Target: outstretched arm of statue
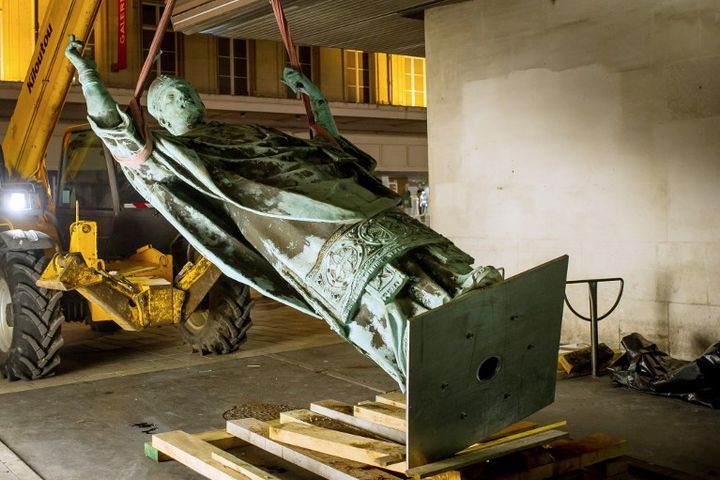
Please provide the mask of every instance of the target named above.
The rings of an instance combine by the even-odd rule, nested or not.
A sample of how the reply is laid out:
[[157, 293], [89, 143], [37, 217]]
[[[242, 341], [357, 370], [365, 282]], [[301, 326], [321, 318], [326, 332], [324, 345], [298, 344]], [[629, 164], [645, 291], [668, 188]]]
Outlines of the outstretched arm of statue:
[[88, 114], [97, 125], [103, 128], [111, 128], [120, 124], [122, 120], [118, 112], [117, 105], [100, 79], [94, 61], [82, 57], [80, 52], [83, 46], [83, 42], [75, 39], [74, 35], [70, 35], [70, 40], [65, 52], [66, 56], [78, 71], [78, 79], [82, 86], [83, 94], [86, 100]]
[[300, 71], [289, 67], [284, 69], [283, 74], [283, 81], [295, 94], [305, 94], [310, 98], [312, 110], [316, 121], [319, 125], [334, 137], [340, 137], [333, 117], [329, 107], [328, 102], [321, 90]]
[[357, 163], [370, 172], [374, 170], [377, 164], [374, 158], [359, 149], [349, 141], [341, 136], [337, 128], [327, 100], [321, 90], [300, 71], [292, 68], [285, 68], [283, 74], [283, 82], [297, 94], [302, 93], [308, 95], [311, 101], [311, 107], [317, 123], [330, 134], [334, 137], [337, 142], [344, 150], [349, 151], [355, 156]]

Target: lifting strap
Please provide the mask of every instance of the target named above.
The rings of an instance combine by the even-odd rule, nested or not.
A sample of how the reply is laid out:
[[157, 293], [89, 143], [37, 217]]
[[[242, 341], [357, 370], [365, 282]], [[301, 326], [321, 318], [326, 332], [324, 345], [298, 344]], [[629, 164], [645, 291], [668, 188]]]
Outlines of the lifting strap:
[[166, 33], [175, 4], [175, 0], [166, 0], [164, 10], [156, 30], [148, 53], [136, 84], [133, 96], [129, 102], [128, 109], [139, 134], [142, 135], [145, 145], [143, 149], [128, 158], [116, 159], [119, 163], [130, 166], [137, 166], [143, 163], [150, 155], [153, 149], [152, 136], [144, 117], [142, 109], [140, 105], [140, 99], [145, 89], [149, 74], [160, 52], [160, 47], [164, 34]]
[[[300, 62], [284, 12], [283, 8], [281, 4], [281, 0], [270, 0], [275, 17], [291, 66], [298, 71], [302, 71]], [[310, 130], [310, 137], [320, 136], [337, 146], [336, 140], [323, 128], [317, 124], [311, 106], [310, 99], [306, 94], [301, 94]]]

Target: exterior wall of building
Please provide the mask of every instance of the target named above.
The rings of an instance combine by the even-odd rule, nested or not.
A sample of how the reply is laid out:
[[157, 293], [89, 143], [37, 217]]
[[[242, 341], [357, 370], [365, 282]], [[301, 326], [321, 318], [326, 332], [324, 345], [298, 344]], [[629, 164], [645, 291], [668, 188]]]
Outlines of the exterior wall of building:
[[[180, 73], [198, 89], [214, 113], [224, 113], [223, 119], [227, 121], [242, 120], [242, 108], [250, 108], [254, 113], [265, 112], [276, 116], [284, 112], [302, 114], [295, 101], [277, 103], [276, 99], [288, 99], [288, 88], [279, 81], [286, 61], [286, 55], [282, 44], [268, 41], [248, 41], [248, 88], [250, 96], [219, 95], [218, 38], [206, 35], [179, 36], [182, 50]], [[370, 104], [357, 104], [346, 101], [345, 68], [342, 49], [312, 47], [312, 77], [328, 98], [335, 113], [347, 117], [359, 117], [365, 125], [362, 130], [366, 131], [369, 118], [388, 119], [388, 110], [379, 111], [374, 104], [395, 105], [396, 112], [390, 116], [402, 124], [404, 117], [412, 117], [412, 122], [424, 121], [424, 112], [403, 108], [403, 96], [397, 93], [394, 98], [390, 89], [391, 77], [388, 55], [370, 54]], [[142, 29], [142, 5], [163, 3], [127, 0], [127, 68], [119, 71], [116, 67], [117, 57], [118, 1], [104, 1], [94, 25], [94, 43], [91, 54], [96, 62], [101, 76], [121, 104], [134, 87], [143, 62]], [[34, 29], [36, 14], [33, 0], [0, 0], [2, 70], [0, 80], [14, 82], [23, 81], [34, 47]], [[378, 127], [374, 140], [366, 143], [377, 152], [381, 170], [426, 172], [427, 168], [427, 151], [418, 149], [418, 144], [427, 144], [424, 135], [409, 135], [405, 132], [397, 136], [391, 131], [384, 132]], [[48, 168], [56, 168], [59, 157], [59, 142], [53, 142], [48, 152]], [[0, 89], [6, 103], [14, 97], [12, 84], [2, 84]], [[37, 14], [40, 19], [51, 0], [40, 0]], [[63, 122], [82, 121], [83, 117], [73, 114], [71, 119], [64, 113]], [[83, 102], [79, 95], [70, 93], [68, 104]], [[61, 139], [62, 131], [58, 130], [56, 136]]]
[[[478, 262], [503, 265], [511, 275], [562, 254], [570, 254], [570, 279], [615, 276], [626, 278], [626, 292], [617, 312], [601, 323], [601, 340], [615, 345], [624, 334], [638, 331], [678, 357], [692, 358], [720, 337], [720, 215], [720, 83], [720, 4], [713, 0], [635, 1], [618, 0], [516, 1], [474, 0], [426, 12], [426, 41], [429, 70], [429, 153], [433, 225], [475, 256]], [[562, 337], [569, 341], [589, 341], [589, 325], [566, 312]], [[569, 290], [572, 300], [587, 307], [585, 291]], [[615, 292], [608, 288], [601, 292], [601, 309], [608, 306]]]

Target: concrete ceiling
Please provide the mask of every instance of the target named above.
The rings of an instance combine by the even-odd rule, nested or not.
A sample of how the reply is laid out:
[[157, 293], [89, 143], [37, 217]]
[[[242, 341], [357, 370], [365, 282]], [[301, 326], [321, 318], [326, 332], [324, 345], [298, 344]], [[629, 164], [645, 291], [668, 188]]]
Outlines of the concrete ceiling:
[[[424, 56], [424, 31], [423, 18], [424, 10], [430, 7], [457, 2], [463, 0], [284, 0], [283, 4], [290, 29], [296, 44], [329, 47], [349, 48], [372, 52], [383, 52], [419, 56]], [[172, 19], [175, 30], [188, 34], [203, 33], [226, 37], [281, 41], [280, 35], [268, 0], [178, 0]]]

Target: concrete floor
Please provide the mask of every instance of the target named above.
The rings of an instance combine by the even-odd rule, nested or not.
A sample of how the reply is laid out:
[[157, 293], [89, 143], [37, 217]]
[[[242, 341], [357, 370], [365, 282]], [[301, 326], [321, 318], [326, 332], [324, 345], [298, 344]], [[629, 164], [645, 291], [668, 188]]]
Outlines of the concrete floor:
[[[143, 442], [151, 438], [139, 424], [156, 425], [158, 431], [179, 429], [195, 432], [224, 427], [223, 413], [235, 406], [248, 403], [279, 403], [305, 407], [312, 401], [330, 398], [351, 402], [372, 398], [377, 392], [397, 388], [386, 375], [347, 344], [338, 342], [320, 321], [277, 310], [272, 306], [256, 311], [256, 335], [266, 335], [269, 345], [252, 338], [240, 354], [223, 358], [205, 358], [185, 352], [185, 363], [172, 369], [173, 362], [155, 358], [155, 371], [118, 370], [114, 361], [106, 361], [104, 369], [96, 365], [87, 366], [96, 378], [84, 378], [78, 371], [61, 373], [50, 382], [35, 385], [0, 383], [0, 439], [45, 479], [194, 479], [199, 477], [175, 461], [156, 464], [143, 456]], [[720, 478], [720, 449], [716, 440], [720, 425], [720, 412], [678, 401], [654, 397], [613, 387], [607, 378], [596, 380], [584, 378], [559, 381], [555, 404], [534, 415], [533, 420], [544, 423], [567, 419], [570, 434], [580, 435], [598, 431], [628, 439], [628, 453], [644, 460], [689, 472], [704, 478]], [[104, 338], [88, 331], [83, 342], [98, 362], [106, 356], [117, 359], [124, 350], [146, 348], [147, 342], [136, 345], [131, 337], [121, 333], [118, 349], [92, 350], [94, 343]], [[288, 329], [276, 329], [271, 335], [261, 326], [274, 315], [284, 318]], [[303, 344], [297, 342], [304, 327], [311, 338]], [[306, 476], [290, 472], [285, 478], [302, 478]], [[174, 342], [165, 338], [167, 349]], [[68, 383], [62, 377], [76, 379]]]

